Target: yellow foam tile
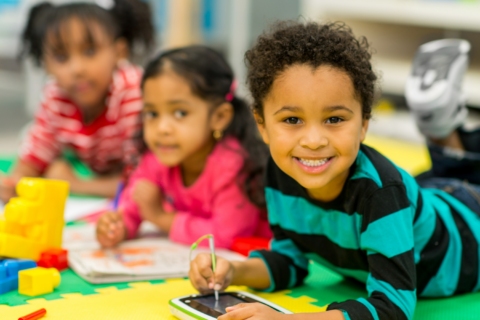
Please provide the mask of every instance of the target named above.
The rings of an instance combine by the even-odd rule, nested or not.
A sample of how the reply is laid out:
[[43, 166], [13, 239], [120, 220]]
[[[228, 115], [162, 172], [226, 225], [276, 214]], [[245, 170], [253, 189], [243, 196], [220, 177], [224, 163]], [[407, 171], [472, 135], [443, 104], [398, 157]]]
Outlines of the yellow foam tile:
[[4, 314], [4, 312], [6, 312], [11, 309], [11, 307], [7, 305], [0, 305], [0, 314]]
[[[15, 319], [44, 307], [48, 311], [45, 320], [67, 319], [72, 320], [83, 319], [98, 320], [102, 319], [151, 320], [176, 320], [169, 312], [168, 301], [173, 298], [196, 293], [188, 279], [179, 279], [175, 280], [169, 280], [164, 283], [151, 285], [141, 283], [122, 290], [106, 290], [98, 289], [98, 294], [83, 296], [79, 294], [66, 294], [64, 299], [51, 300], [39, 299], [28, 300], [29, 305], [25, 305], [13, 307], [6, 307], [0, 306], [0, 313], [3, 319]], [[230, 287], [229, 290], [236, 291], [240, 290], [252, 292], [294, 312], [318, 312], [324, 309], [310, 304], [316, 300], [306, 297], [295, 298], [284, 295], [289, 291], [266, 293], [255, 292], [244, 287]]]
[[120, 291], [115, 287], [105, 287], [107, 288], [103, 288], [95, 289], [95, 290], [97, 293], [108, 294], [114, 293], [118, 291]]
[[313, 302], [316, 302], [317, 300], [304, 296], [298, 298], [294, 298], [286, 295], [287, 291], [283, 291], [272, 293], [261, 293], [247, 290], [257, 295], [289, 310], [295, 313], [300, 312], [304, 313], [315, 312], [320, 312], [325, 311], [327, 306], [321, 307], [310, 304]]
[[83, 295], [79, 293], [69, 293], [67, 294], [61, 294], [61, 296], [65, 299], [73, 299], [81, 297], [83, 297]]
[[427, 147], [423, 144], [410, 142], [384, 137], [369, 133], [364, 143], [374, 148], [388, 158], [394, 163], [408, 172], [413, 175], [417, 175], [431, 168], [431, 162]]
[[148, 282], [133, 282], [135, 283], [130, 283], [129, 286], [133, 288], [139, 288], [147, 286], [151, 286], [154, 285]]
[[43, 298], [34, 298], [36, 299], [31, 299], [27, 300], [27, 303], [31, 305], [36, 305], [43, 304], [48, 301], [49, 300], [47, 300]]

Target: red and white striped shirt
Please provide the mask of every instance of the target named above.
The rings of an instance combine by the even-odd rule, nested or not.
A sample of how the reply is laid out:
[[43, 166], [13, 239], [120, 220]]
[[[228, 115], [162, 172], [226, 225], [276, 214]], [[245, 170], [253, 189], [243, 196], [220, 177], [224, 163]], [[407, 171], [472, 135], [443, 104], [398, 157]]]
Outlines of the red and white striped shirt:
[[21, 161], [33, 166], [42, 172], [65, 150], [70, 149], [96, 173], [106, 173], [121, 169], [129, 157], [136, 155], [141, 137], [135, 137], [141, 128], [140, 112], [142, 107], [140, 82], [142, 74], [141, 69], [128, 63], [124, 63], [114, 72], [112, 81], [106, 101], [106, 107], [103, 113], [92, 122], [88, 124], [84, 123], [80, 109], [62, 91], [54, 81], [47, 84], [44, 89], [44, 95], [40, 109], [36, 115], [35, 120], [21, 149], [20, 156]]

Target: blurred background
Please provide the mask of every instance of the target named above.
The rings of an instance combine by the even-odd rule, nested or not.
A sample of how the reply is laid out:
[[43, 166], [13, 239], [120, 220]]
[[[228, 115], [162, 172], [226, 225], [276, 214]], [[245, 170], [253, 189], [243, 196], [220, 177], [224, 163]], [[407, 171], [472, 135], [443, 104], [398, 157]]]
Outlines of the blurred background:
[[[474, 0], [271, 0], [144, 0], [150, 3], [157, 33], [157, 45], [156, 52], [162, 49], [196, 43], [207, 44], [223, 52], [233, 66], [240, 84], [239, 93], [248, 97], [244, 84], [245, 69], [242, 55], [252, 44], [257, 36], [272, 23], [279, 19], [300, 19], [325, 21], [340, 20], [351, 26], [357, 36], [366, 36], [375, 49], [374, 66], [381, 79], [382, 96], [379, 101], [371, 128], [372, 133], [422, 144], [422, 139], [407, 112], [403, 95], [405, 83], [415, 51], [423, 43], [436, 39], [458, 37], [469, 40], [472, 45], [469, 70], [464, 83], [464, 89], [468, 97], [468, 105], [471, 111], [471, 122], [477, 122], [480, 105], [480, 0]], [[19, 144], [21, 131], [31, 120], [38, 105], [45, 76], [44, 72], [28, 61], [19, 63], [16, 58], [19, 48], [19, 39], [29, 7], [41, 1], [35, 0], [0, 0], [0, 154], [15, 154]], [[54, 0], [53, 3], [72, 2], [65, 0]], [[148, 57], [139, 62], [144, 63]]]

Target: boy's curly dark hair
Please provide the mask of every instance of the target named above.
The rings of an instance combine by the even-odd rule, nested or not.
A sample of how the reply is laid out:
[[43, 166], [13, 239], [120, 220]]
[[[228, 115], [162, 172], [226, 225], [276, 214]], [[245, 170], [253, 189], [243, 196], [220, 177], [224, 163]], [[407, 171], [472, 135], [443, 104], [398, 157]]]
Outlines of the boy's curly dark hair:
[[316, 68], [322, 65], [329, 65], [345, 71], [351, 78], [355, 92], [361, 103], [363, 118], [370, 119], [375, 93], [375, 85], [377, 77], [373, 70], [370, 62], [371, 56], [369, 45], [365, 37], [355, 38], [350, 28], [343, 23], [337, 22], [321, 24], [314, 22], [303, 23], [292, 21], [284, 21], [275, 23], [270, 31], [259, 36], [254, 47], [246, 52], [245, 59], [248, 69], [247, 82], [254, 101], [253, 109], [259, 116], [263, 118], [263, 102], [270, 91], [273, 83], [277, 76], [290, 66], [297, 64], [306, 64]]

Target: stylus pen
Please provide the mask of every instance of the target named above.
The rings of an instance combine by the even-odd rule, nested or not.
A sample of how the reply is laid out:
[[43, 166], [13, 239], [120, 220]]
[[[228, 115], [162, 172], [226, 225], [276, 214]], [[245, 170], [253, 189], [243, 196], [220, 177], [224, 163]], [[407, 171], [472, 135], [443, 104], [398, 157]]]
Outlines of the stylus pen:
[[[215, 252], [214, 239], [212, 235], [210, 238], [209, 236], [209, 244], [211, 253], [212, 265], [212, 269], [213, 273], [215, 273], [216, 267], [216, 259]], [[215, 298], [216, 302], [219, 299], [218, 290], [214, 290]]]

